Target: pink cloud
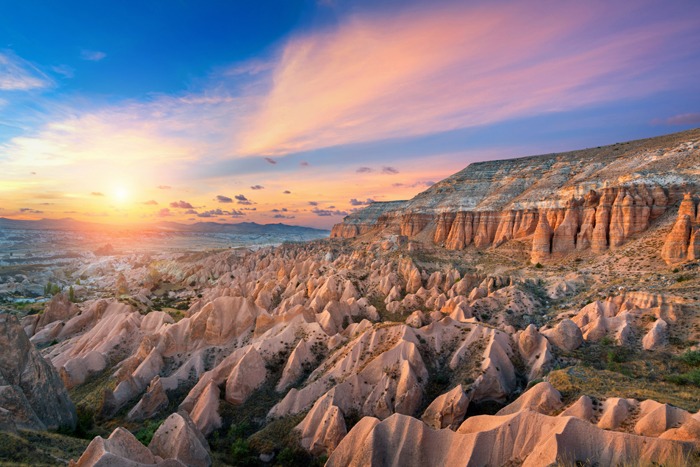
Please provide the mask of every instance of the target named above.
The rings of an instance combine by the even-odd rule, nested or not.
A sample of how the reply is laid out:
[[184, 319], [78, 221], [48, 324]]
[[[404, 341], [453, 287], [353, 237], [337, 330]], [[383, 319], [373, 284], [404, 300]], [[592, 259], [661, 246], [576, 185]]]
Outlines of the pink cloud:
[[243, 137], [242, 152], [274, 155], [334, 145], [425, 134], [496, 122], [512, 118], [582, 107], [606, 101], [650, 93], [666, 86], [673, 77], [663, 78], [663, 58], [673, 51], [674, 38], [693, 28], [692, 20], [672, 22], [661, 20], [632, 27], [624, 23], [631, 9], [604, 2], [569, 3], [552, 1], [539, 8], [495, 2], [481, 7], [459, 5], [440, 8], [416, 9], [395, 16], [355, 16], [335, 28], [289, 40], [273, 70], [273, 86], [260, 105]]

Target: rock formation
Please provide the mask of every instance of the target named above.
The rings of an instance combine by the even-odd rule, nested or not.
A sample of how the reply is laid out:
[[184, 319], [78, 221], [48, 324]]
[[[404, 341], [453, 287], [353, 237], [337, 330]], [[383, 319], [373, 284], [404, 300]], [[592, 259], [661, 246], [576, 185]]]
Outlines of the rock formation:
[[697, 204], [695, 199], [690, 193], [686, 193], [679, 207], [677, 219], [671, 231], [667, 236], [661, 252], [662, 258], [670, 265], [682, 262], [688, 260], [692, 260], [700, 258], [700, 234], [697, 233], [700, 228], [700, 223], [696, 214]]
[[[618, 145], [554, 155], [522, 158], [473, 164], [408, 201], [376, 203], [347, 217], [332, 229], [332, 237], [350, 238], [367, 234], [395, 233], [412, 238], [425, 235], [434, 243], [450, 249], [462, 249], [473, 244], [476, 248], [497, 247], [511, 240], [532, 239], [532, 263], [540, 262], [590, 248], [596, 252], [620, 247], [629, 239], [648, 229], [669, 207], [679, 200], [687, 187], [698, 187], [692, 171], [693, 164], [698, 162], [698, 153], [679, 136], [673, 140], [674, 148], [668, 149], [669, 140], [643, 140], [627, 143], [621, 152]], [[681, 210], [681, 216], [687, 214], [692, 222], [696, 222], [697, 202], [688, 194]], [[668, 260], [676, 261], [678, 247], [669, 247]], [[674, 181], [667, 184], [654, 175], [658, 171]], [[686, 155], [681, 164], [674, 161], [680, 153]], [[677, 239], [686, 244], [686, 252], [690, 236]], [[648, 158], [651, 152], [661, 153], [662, 157]], [[673, 160], [671, 173], [666, 159]], [[635, 171], [633, 177], [628, 176], [629, 171]]]
[[36, 429], [74, 429], [77, 419], [75, 409], [55, 369], [39, 353], [33, 346], [16, 318], [5, 314], [0, 314], [0, 346], [3, 350], [0, 355], [0, 425], [5, 429], [23, 428]]

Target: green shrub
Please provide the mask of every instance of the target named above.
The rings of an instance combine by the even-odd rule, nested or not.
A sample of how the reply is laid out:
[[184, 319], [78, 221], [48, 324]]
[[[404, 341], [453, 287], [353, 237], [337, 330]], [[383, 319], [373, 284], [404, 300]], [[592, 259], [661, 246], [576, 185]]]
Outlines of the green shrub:
[[700, 351], [688, 350], [678, 357], [678, 358], [685, 363], [691, 366], [700, 366]]
[[141, 429], [137, 431], [134, 435], [140, 442], [146, 446], [149, 445], [155, 433], [162, 422], [162, 420], [149, 420]]

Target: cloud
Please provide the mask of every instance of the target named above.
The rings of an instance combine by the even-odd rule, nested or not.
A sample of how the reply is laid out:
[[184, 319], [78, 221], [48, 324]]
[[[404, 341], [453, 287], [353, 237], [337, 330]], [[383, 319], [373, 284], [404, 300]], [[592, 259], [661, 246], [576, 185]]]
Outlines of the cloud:
[[416, 181], [418, 182], [410, 183], [411, 184], [397, 182], [399, 183], [393, 183], [392, 186], [393, 187], [399, 188], [404, 187], [410, 188], [425, 187], [429, 187], [435, 184], [435, 182], [433, 181]]
[[170, 209], [166, 208], [162, 208], [158, 213], [158, 216], [161, 217], [167, 217], [171, 215], [171, 213]]
[[360, 167], [355, 171], [358, 173], [370, 173], [373, 171], [372, 168], [368, 167]]
[[382, 168], [382, 173], [385, 174], [397, 174], [399, 173], [398, 169], [395, 168], [390, 166], [385, 166], [383, 167]]
[[235, 198], [236, 199], [238, 204], [243, 205], [250, 205], [254, 203], [243, 195], [241, 194], [238, 195], [236, 195]]
[[91, 192], [91, 195], [94, 196], [98, 197], [102, 197], [105, 195], [101, 192]]
[[272, 217], [274, 218], [279, 219], [295, 219], [295, 216], [293, 215], [276, 214]]
[[274, 165], [277, 164], [277, 161], [269, 157], [265, 157], [264, 160], [270, 164]]
[[169, 206], [173, 208], [184, 209], [194, 209], [193, 205], [188, 202], [181, 200], [179, 201], [171, 202]]
[[[406, 9], [397, 12], [350, 15], [335, 26], [294, 37], [285, 44], [271, 74], [272, 87], [252, 116], [242, 140], [242, 153], [277, 155], [353, 143], [417, 136], [488, 124], [514, 118], [550, 113], [654, 93], [674, 84], [665, 65], [679, 59], [692, 60], [693, 48], [678, 48], [677, 43], [696, 43], [700, 32], [697, 19], [674, 17], [674, 13], [654, 7], [639, 7], [645, 18], [635, 22], [629, 22], [630, 8], [599, 1], [582, 3], [548, 2], [545, 16], [542, 9], [511, 2], [459, 2]], [[689, 80], [677, 65], [673, 77]]]
[[158, 202], [154, 200], [150, 200], [142, 203], [142, 204], [147, 205], [158, 205]]
[[351, 206], [357, 206], [368, 205], [375, 202], [373, 199], [368, 198], [364, 201], [358, 200], [354, 198], [349, 200], [349, 202]]
[[287, 190], [283, 191], [283, 194], [291, 194], [291, 191]]
[[217, 195], [216, 198], [218, 202], [223, 203], [232, 203], [233, 201], [233, 199], [229, 197], [222, 195]]
[[312, 206], [318, 206], [319, 203], [315, 201], [309, 201], [308, 204]]
[[309, 167], [310, 165], [310, 163], [306, 161], [301, 161], [299, 165], [302, 167]]
[[86, 49], [82, 49], [80, 55], [81, 59], [88, 61], [96, 61], [94, 62], [100, 61], [107, 56], [105, 52]]
[[242, 217], [246, 214], [238, 210], [229, 210], [215, 209], [213, 210], [209, 210], [201, 212], [193, 212], [197, 217], [204, 218], [208, 218], [221, 216]]
[[67, 65], [56, 65], [58, 66], [53, 66], [52, 65], [51, 70], [58, 74], [63, 76], [66, 78], [74, 78], [75, 69]]
[[27, 61], [19, 57], [12, 52], [7, 51], [0, 51], [0, 91], [28, 91], [34, 89], [46, 88], [54, 84], [49, 78], [36, 67]]
[[21, 208], [18, 210], [22, 213], [39, 214], [43, 213], [43, 211], [30, 208]]
[[260, 190], [264, 189], [264, 186], [259, 185], [256, 185], [249, 187], [253, 190]]
[[316, 215], [321, 217], [340, 216], [347, 216], [349, 212], [337, 210], [333, 211], [334, 210], [330, 210], [315, 208], [310, 212], [312, 212]]
[[161, 190], [169, 190], [173, 187], [166, 185], [160, 185], [156, 187]]
[[700, 124], [700, 113], [683, 113], [685, 114], [680, 114], [664, 119], [657, 119], [652, 122], [653, 124], [678, 125], [695, 125]]

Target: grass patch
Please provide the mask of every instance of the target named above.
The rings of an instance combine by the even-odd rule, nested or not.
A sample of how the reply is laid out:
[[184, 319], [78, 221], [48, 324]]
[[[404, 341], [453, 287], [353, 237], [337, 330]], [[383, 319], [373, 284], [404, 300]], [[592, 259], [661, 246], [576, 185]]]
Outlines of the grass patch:
[[390, 312], [386, 309], [386, 305], [383, 299], [378, 295], [373, 295], [368, 298], [369, 304], [375, 307], [380, 317], [380, 322], [404, 322], [408, 315], [399, 312], [395, 313]]
[[635, 377], [630, 377], [615, 371], [601, 370], [581, 365], [575, 366], [550, 372], [547, 378], [554, 387], [561, 392], [566, 403], [571, 403], [583, 395], [587, 395], [599, 398], [615, 397], [632, 398], [642, 401], [648, 399], [670, 404], [687, 410], [692, 413], [697, 412], [700, 408], [700, 389], [693, 386], [681, 385], [666, 380]]
[[71, 459], [77, 460], [86, 448], [89, 441], [55, 433], [26, 430], [21, 430], [16, 433], [0, 432], [0, 465], [29, 466], [46, 466], [67, 465]]

